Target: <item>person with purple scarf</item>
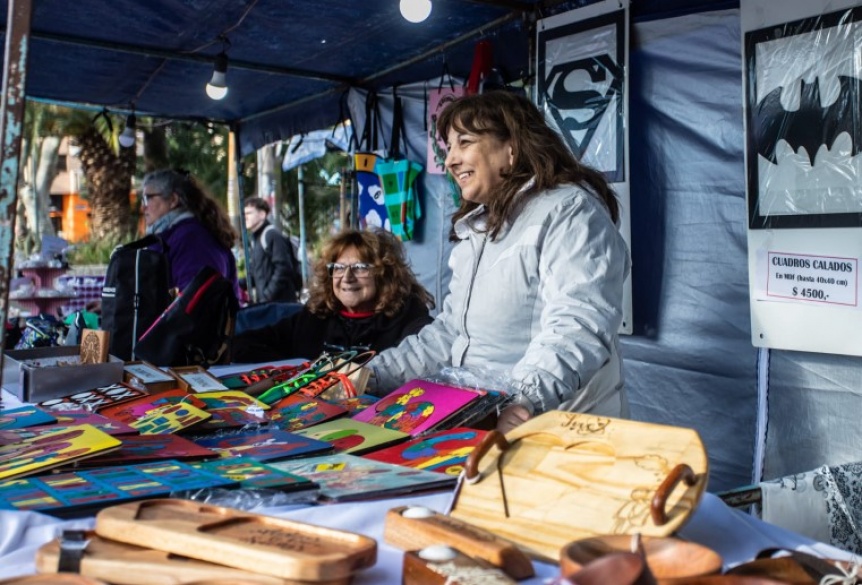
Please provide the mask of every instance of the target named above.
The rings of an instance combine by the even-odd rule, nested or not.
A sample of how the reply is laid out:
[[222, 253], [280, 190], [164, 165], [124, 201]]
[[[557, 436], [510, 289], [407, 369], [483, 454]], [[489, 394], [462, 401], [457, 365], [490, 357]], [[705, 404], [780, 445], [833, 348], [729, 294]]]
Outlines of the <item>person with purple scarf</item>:
[[202, 267], [211, 266], [231, 283], [239, 299], [239, 290], [236, 261], [231, 249], [237, 239], [237, 234], [224, 210], [188, 172], [170, 169], [162, 169], [146, 174], [143, 180], [141, 203], [148, 234], [155, 234], [161, 237], [171, 266], [171, 286], [181, 290], [187, 286]]

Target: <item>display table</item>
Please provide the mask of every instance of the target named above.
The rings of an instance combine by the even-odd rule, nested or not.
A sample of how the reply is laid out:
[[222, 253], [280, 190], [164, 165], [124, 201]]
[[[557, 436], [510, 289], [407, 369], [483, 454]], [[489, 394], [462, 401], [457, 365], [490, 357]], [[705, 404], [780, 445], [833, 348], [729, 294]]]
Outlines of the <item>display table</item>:
[[[689, 522], [678, 534], [685, 539], [710, 547], [721, 555], [727, 567], [752, 559], [761, 549], [775, 547], [799, 550], [832, 558], [851, 559], [849, 554], [761, 521], [740, 511], [729, 508], [718, 497], [707, 493]], [[361, 533], [376, 539], [378, 543], [378, 562], [374, 567], [357, 574], [353, 584], [396, 585], [400, 583], [403, 552], [384, 543], [382, 537], [385, 513], [393, 507], [405, 505], [422, 505], [441, 512], [448, 508], [452, 494], [448, 493], [355, 503], [314, 506], [299, 508], [272, 508], [253, 511], [329, 527]], [[0, 578], [31, 574], [35, 572], [34, 559], [38, 548], [55, 537], [58, 530], [72, 528], [92, 528], [94, 518], [64, 521], [33, 512], [0, 512]], [[520, 582], [526, 585], [539, 585], [557, 574], [558, 566], [535, 562], [536, 577]]]
[[[706, 493], [689, 521], [678, 533], [680, 537], [709, 547], [722, 556], [726, 568], [750, 560], [760, 551], [767, 548], [778, 548], [798, 550], [829, 558], [851, 560], [853, 555], [762, 521], [741, 511], [730, 508], [715, 495]], [[251, 511], [364, 534], [378, 541], [378, 561], [374, 567], [357, 574], [353, 584], [395, 585], [401, 583], [402, 551], [387, 545], [382, 539], [385, 514], [390, 508], [407, 505], [421, 505], [440, 512], [447, 512], [454, 492], [446, 491], [400, 498], [354, 503], [294, 506], [257, 509]], [[35, 554], [39, 547], [53, 539], [61, 529], [85, 529], [94, 527], [94, 517], [71, 520], [62, 520], [34, 512], [0, 512], [0, 579], [35, 573]], [[557, 565], [535, 562], [536, 577], [521, 582], [530, 585], [538, 585], [557, 575]], [[253, 363], [212, 369], [218, 375], [252, 369]], [[21, 403], [4, 389], [2, 407], [9, 408]]]

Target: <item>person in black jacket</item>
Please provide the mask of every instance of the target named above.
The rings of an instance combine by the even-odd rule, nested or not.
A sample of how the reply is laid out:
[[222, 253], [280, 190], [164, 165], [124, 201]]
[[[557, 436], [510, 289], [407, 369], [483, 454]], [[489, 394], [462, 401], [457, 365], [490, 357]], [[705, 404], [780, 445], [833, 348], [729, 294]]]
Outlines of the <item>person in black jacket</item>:
[[434, 307], [433, 297], [417, 280], [407, 263], [405, 253], [400, 241], [390, 233], [381, 230], [375, 231], [345, 230], [328, 241], [315, 265], [309, 300], [302, 310], [270, 326], [244, 332], [235, 337], [233, 343], [233, 359], [237, 362], [259, 362], [291, 358], [315, 359], [325, 350], [338, 351], [351, 349], [380, 351], [395, 345], [408, 335], [415, 333], [433, 320], [428, 311]]
[[270, 212], [270, 205], [261, 197], [251, 197], [244, 200], [244, 211], [246, 228], [251, 238], [252, 246], [248, 269], [251, 275], [255, 294], [252, 298], [257, 302], [281, 301], [296, 302], [298, 294], [296, 279], [296, 259], [290, 242], [267, 219]]

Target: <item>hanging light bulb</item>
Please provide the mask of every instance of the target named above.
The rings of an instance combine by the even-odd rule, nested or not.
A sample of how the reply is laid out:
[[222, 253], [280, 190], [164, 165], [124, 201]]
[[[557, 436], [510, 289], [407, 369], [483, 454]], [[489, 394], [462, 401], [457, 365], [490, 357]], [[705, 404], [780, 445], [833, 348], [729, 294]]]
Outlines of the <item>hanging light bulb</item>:
[[432, 4], [431, 0], [400, 0], [399, 8], [402, 16], [408, 21], [414, 23], [418, 23], [422, 22], [428, 18], [432, 9]]
[[228, 89], [226, 82], [226, 73], [228, 65], [228, 58], [224, 50], [215, 57], [213, 74], [210, 81], [206, 86], [206, 92], [209, 97], [214, 100], [221, 100], [227, 95]]
[[127, 118], [125, 127], [118, 139], [120, 146], [127, 148], [134, 146], [136, 139], [136, 117], [134, 113], [130, 113]]

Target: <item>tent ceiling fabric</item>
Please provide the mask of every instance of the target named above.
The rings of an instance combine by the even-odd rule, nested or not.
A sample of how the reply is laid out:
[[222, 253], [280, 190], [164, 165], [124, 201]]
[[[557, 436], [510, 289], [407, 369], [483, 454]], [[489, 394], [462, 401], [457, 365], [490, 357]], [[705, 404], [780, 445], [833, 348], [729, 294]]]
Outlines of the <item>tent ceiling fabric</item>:
[[[337, 120], [339, 96], [348, 86], [385, 87], [440, 75], [444, 61], [471, 65], [473, 44], [485, 34], [490, 38], [513, 31], [524, 40], [515, 48], [501, 41], [494, 57], [507, 64], [526, 67], [528, 30], [516, 5], [530, 10], [537, 0], [478, 1], [474, 0], [436, 0], [431, 17], [422, 24], [411, 24], [401, 17], [397, 0], [135, 0], [96, 1], [34, 0], [26, 94], [31, 97], [59, 102], [94, 105], [124, 112], [134, 106], [139, 114], [181, 119], [203, 119], [240, 124], [243, 152], [298, 132], [330, 126]], [[212, 73], [213, 59], [223, 48], [220, 34], [229, 40], [228, 96], [220, 102], [209, 99], [203, 90]], [[522, 55], [518, 64], [507, 53]]]
[[[242, 153], [298, 133], [330, 126], [338, 120], [340, 95], [349, 86], [379, 89], [441, 76], [445, 63], [454, 75], [466, 78], [472, 63], [474, 42], [487, 37], [494, 46], [494, 63], [512, 78], [527, 74], [531, 39], [526, 15], [535, 9], [545, 16], [596, 0], [434, 0], [431, 18], [420, 24], [411, 24], [401, 17], [396, 0], [97, 0], [32, 0], [33, 14], [26, 90], [29, 97], [56, 102], [104, 107], [121, 112], [134, 107], [139, 114], [175, 119], [199, 119], [231, 123], [239, 130]], [[677, 10], [705, 10], [722, 2], [702, 0], [633, 0], [632, 11], [635, 18]], [[221, 101], [210, 100], [203, 90], [212, 73], [213, 59], [222, 49], [221, 35], [229, 41], [228, 97]], [[0, 0], [5, 16], [8, 11], [8, 0]]]

